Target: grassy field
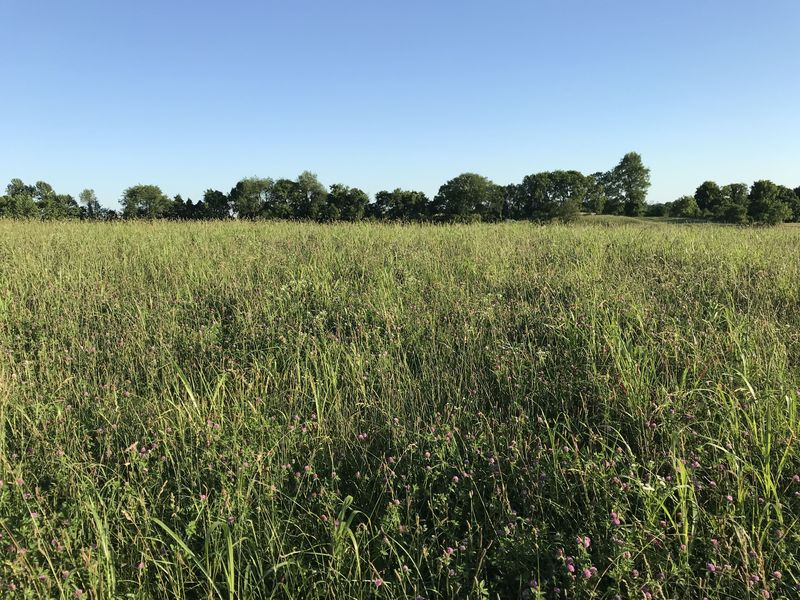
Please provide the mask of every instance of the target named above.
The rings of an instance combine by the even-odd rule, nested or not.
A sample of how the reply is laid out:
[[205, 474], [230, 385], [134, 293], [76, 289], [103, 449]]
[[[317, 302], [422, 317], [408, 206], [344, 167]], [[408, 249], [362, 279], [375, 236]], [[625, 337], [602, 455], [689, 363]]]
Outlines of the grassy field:
[[800, 463], [798, 411], [800, 376], [800, 229], [760, 229], [601, 220], [567, 227], [513, 224], [440, 227], [371, 225], [249, 224], [0, 224], [0, 593], [15, 598], [649, 598], [797, 598], [800, 578]]

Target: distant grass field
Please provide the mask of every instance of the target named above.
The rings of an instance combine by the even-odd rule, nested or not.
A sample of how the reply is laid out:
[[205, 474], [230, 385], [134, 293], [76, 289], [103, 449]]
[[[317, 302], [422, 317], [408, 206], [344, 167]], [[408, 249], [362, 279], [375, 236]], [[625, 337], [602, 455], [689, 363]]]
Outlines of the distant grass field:
[[800, 230], [591, 220], [571, 226], [498, 225], [432, 226], [269, 224], [0, 224], [0, 593], [13, 598], [81, 597], [100, 598], [797, 598], [800, 579], [800, 395]]

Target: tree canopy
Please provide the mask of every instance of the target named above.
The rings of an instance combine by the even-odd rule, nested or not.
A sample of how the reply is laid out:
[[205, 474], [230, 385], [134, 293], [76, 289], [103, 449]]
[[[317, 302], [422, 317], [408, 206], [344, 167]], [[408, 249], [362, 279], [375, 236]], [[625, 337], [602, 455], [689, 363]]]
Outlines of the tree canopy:
[[[702, 182], [691, 196], [685, 195], [670, 203], [646, 204], [651, 172], [637, 152], [628, 152], [612, 169], [585, 175], [576, 170], [540, 171], [524, 176], [520, 182], [498, 185], [485, 176], [472, 172], [462, 173], [443, 184], [431, 200], [424, 192], [398, 188], [376, 192], [373, 202], [365, 191], [339, 182], [325, 188], [313, 172], [304, 171], [294, 179], [250, 177], [241, 178], [227, 193], [209, 188], [196, 203], [179, 195], [170, 198], [155, 184], [139, 184], [126, 188], [120, 200], [122, 217], [128, 219], [216, 220], [234, 218], [250, 220], [263, 219], [315, 220], [320, 222], [374, 220], [451, 222], [496, 221], [506, 219], [528, 220], [540, 222], [573, 220], [582, 212], [595, 214], [665, 216], [708, 220], [738, 224], [774, 224], [787, 221], [800, 221], [800, 186], [794, 189], [763, 179], [749, 186], [743, 183], [718, 184], [710, 180]], [[59, 194], [44, 180], [31, 185], [13, 178], [0, 198], [0, 217], [23, 219], [64, 219], [109, 220], [117, 218], [117, 212], [103, 208], [93, 189], [84, 189], [76, 200], [68, 194]]]
[[603, 177], [603, 182], [608, 203], [613, 209], [614, 214], [624, 214], [630, 216], [638, 216], [644, 214], [646, 207], [646, 200], [647, 192], [650, 186], [650, 170], [644, 166], [641, 156], [635, 152], [628, 152], [614, 168]]
[[124, 192], [121, 201], [123, 218], [151, 218], [156, 219], [170, 216], [172, 207], [172, 202], [161, 190], [159, 186], [155, 185], [146, 185], [140, 184], [127, 188]]
[[442, 185], [432, 203], [431, 212], [446, 220], [465, 221], [485, 219], [492, 220], [500, 218], [502, 210], [502, 192], [501, 188], [485, 177], [475, 173], [463, 173]]

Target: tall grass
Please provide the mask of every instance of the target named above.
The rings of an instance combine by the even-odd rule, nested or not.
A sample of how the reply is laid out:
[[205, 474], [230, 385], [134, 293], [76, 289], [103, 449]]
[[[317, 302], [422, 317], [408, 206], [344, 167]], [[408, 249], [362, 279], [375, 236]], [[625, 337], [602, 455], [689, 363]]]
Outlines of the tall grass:
[[788, 228], [766, 230], [639, 223], [539, 227], [523, 224], [453, 227], [281, 224], [4, 224], [0, 228], [0, 588], [9, 597], [376, 598], [691, 598], [797, 597], [800, 578], [800, 466], [798, 410], [800, 375], [800, 231]]

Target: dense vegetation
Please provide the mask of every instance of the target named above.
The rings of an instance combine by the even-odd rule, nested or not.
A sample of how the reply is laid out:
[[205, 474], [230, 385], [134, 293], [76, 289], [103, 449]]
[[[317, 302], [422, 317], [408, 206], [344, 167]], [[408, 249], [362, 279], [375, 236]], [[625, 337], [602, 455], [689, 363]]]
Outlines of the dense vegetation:
[[800, 222], [800, 186], [794, 190], [767, 180], [756, 181], [748, 190], [747, 184], [737, 183], [721, 186], [710, 180], [699, 186], [693, 196], [684, 196], [671, 203], [649, 205], [645, 213], [652, 216], [670, 216], [710, 220], [737, 224], [760, 223], [773, 225], [783, 222]]
[[520, 223], [434, 227], [422, 225], [247, 223], [0, 223], [0, 589], [10, 597], [451, 598], [796, 598], [800, 573], [800, 466], [798, 409], [800, 376], [800, 231], [792, 227], [744, 230], [708, 225], [628, 224], [606, 217], [568, 227]]
[[337, 183], [327, 188], [311, 172], [304, 172], [295, 180], [251, 177], [240, 180], [227, 194], [210, 188], [197, 203], [178, 195], [170, 199], [157, 185], [135, 185], [125, 190], [121, 199], [122, 212], [101, 208], [93, 189], [84, 190], [77, 201], [70, 195], [58, 194], [45, 182], [28, 185], [18, 179], [12, 180], [0, 202], [0, 217], [55, 219], [133, 219], [214, 220], [234, 217], [251, 220], [260, 219], [309, 220], [322, 222], [362, 220], [460, 222], [515, 220], [572, 222], [581, 213], [638, 216], [644, 215], [694, 218], [733, 223], [775, 223], [800, 220], [800, 188], [794, 190], [765, 181], [758, 181], [750, 188], [745, 184], [731, 184], [721, 188], [712, 182], [704, 182], [693, 197], [686, 196], [667, 204], [645, 204], [650, 183], [649, 172], [638, 154], [630, 152], [612, 170], [586, 176], [576, 170], [544, 172], [527, 175], [521, 183], [501, 186], [478, 174], [465, 172], [442, 185], [434, 199], [429, 199], [423, 192], [398, 189], [378, 192], [372, 202], [364, 191]]

